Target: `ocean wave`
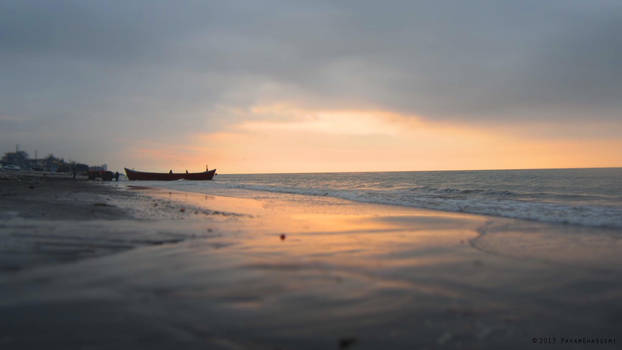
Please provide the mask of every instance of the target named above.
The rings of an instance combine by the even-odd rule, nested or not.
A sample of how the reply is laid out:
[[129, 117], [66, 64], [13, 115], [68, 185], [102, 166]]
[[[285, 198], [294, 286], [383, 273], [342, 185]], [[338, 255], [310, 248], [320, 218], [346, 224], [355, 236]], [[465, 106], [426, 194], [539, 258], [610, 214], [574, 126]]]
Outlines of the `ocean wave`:
[[425, 172], [276, 174], [220, 175], [214, 181], [206, 182], [181, 181], [173, 183], [162, 183], [157, 185], [186, 191], [223, 194], [232, 193], [232, 189], [239, 189], [238, 195], [259, 196], [255, 191], [332, 197], [361, 202], [422, 208], [447, 211], [499, 216], [513, 218], [574, 225], [622, 228], [622, 169], [558, 169], [552, 170]]
[[510, 191], [480, 190], [462, 190], [453, 188], [425, 189], [420, 188], [416, 191], [402, 190], [398, 191], [362, 190], [353, 190], [322, 188], [310, 188], [240, 183], [227, 183], [215, 185], [221, 187], [257, 191], [318, 196], [327, 196], [354, 201], [377, 204], [405, 206], [446, 211], [497, 216], [545, 222], [599, 227], [622, 228], [622, 208], [618, 207], [590, 205], [566, 205], [557, 203], [539, 202], [517, 199], [525, 195]]

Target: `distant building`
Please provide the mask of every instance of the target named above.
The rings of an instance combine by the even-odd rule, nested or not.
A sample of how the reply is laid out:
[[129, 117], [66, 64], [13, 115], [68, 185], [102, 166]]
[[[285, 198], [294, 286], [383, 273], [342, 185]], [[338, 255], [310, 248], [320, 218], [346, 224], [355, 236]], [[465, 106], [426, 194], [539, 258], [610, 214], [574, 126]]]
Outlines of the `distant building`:
[[93, 166], [89, 167], [89, 170], [94, 171], [107, 171], [107, 164], [103, 164], [98, 166]]
[[45, 171], [56, 172], [60, 168], [63, 163], [64, 165], [64, 161], [63, 159], [55, 158], [53, 154], [49, 154], [47, 157], [41, 160], [42, 167]]
[[[0, 163], [2, 166], [9, 165], [14, 165], [18, 166], [22, 169], [29, 170], [53, 172], [65, 172], [70, 173], [75, 169], [76, 172], [81, 174], [88, 172], [89, 166], [86, 164], [74, 162], [67, 162], [62, 158], [58, 158], [51, 154], [44, 158], [40, 159], [30, 159], [27, 153], [23, 151], [16, 150], [16, 152], [8, 152], [0, 159]], [[91, 168], [98, 170], [107, 170], [107, 164]]]
[[79, 172], [79, 174], [88, 172], [89, 168], [90, 167], [86, 164], [78, 163], [75, 164], [75, 169], [78, 174]]
[[4, 165], [10, 165], [8, 164], [16, 165], [23, 169], [31, 169], [30, 163], [30, 159], [29, 161], [28, 154], [24, 151], [17, 151], [15, 152], [8, 152], [4, 155], [0, 161]]

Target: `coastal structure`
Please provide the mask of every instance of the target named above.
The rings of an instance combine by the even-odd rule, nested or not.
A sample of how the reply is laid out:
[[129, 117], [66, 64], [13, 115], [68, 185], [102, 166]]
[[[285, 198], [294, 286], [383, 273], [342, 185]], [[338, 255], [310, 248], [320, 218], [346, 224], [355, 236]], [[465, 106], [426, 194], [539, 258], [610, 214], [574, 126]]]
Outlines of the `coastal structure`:
[[[78, 173], [83, 173], [94, 169], [90, 169], [89, 165], [83, 163], [70, 161], [65, 161], [65, 159], [57, 157], [52, 154], [40, 159], [36, 157], [34, 159], [30, 158], [28, 153], [22, 150], [16, 149], [16, 152], [6, 152], [0, 159], [0, 163], [3, 167], [10, 166], [16, 166], [23, 170], [28, 170], [54, 172], [64, 172], [68, 173], [75, 170]], [[95, 168], [98, 168], [93, 170], [107, 170], [107, 165], [104, 164]]]

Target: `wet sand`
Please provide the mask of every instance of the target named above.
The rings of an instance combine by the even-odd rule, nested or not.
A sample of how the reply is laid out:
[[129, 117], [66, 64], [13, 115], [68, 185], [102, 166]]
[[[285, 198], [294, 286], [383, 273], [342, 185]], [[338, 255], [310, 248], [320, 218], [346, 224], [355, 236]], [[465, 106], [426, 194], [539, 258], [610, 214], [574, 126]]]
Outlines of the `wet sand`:
[[121, 349], [182, 347], [193, 349], [435, 349], [613, 348], [617, 345], [575, 344], [576, 339], [620, 340], [622, 326], [621, 233], [614, 230], [587, 228], [349, 202], [333, 198], [262, 193], [252, 198], [235, 198], [128, 186], [124, 184], [42, 183], [30, 190], [28, 181], [4, 180], [0, 205], [3, 268], [0, 274], [0, 346], [13, 349], [67, 348]]

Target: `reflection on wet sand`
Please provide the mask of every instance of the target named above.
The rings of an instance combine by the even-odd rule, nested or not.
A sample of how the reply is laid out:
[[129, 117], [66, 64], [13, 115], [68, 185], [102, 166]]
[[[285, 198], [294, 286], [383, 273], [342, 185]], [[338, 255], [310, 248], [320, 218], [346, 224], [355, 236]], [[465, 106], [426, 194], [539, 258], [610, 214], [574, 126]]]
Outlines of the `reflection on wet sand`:
[[[132, 226], [146, 236], [172, 231], [184, 240], [177, 243], [146, 247], [74, 264], [41, 268], [5, 280], [0, 307], [17, 316], [1, 326], [5, 334], [10, 334], [9, 344], [35, 348], [50, 343], [64, 345], [106, 344], [111, 348], [167, 348], [181, 343], [186, 348], [248, 349], [334, 349], [345, 346], [355, 349], [396, 348], [492, 348], [521, 349], [530, 345], [533, 336], [583, 335], [615, 336], [622, 321], [622, 283], [616, 277], [621, 255], [616, 236], [590, 230], [601, 238], [588, 258], [540, 259], [547, 249], [557, 249], [564, 231], [561, 227], [529, 223], [532, 232], [522, 231], [521, 221], [355, 203], [330, 198], [270, 195], [260, 199], [225, 197], [151, 190], [142, 213], [149, 216], [167, 209], [175, 214], [158, 220], [120, 221], [118, 225]], [[59, 322], [52, 316], [60, 311], [65, 315]], [[599, 260], [600, 251], [607, 251], [605, 260]], [[215, 212], [245, 215], [209, 215]], [[177, 208], [188, 208], [182, 214]]]

